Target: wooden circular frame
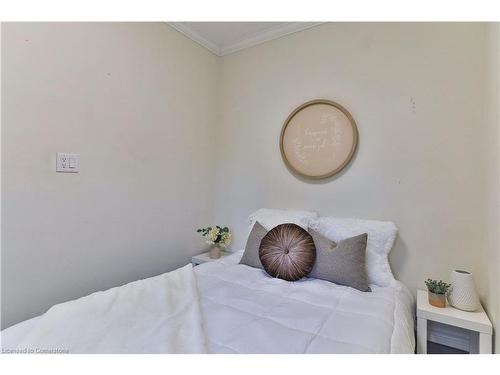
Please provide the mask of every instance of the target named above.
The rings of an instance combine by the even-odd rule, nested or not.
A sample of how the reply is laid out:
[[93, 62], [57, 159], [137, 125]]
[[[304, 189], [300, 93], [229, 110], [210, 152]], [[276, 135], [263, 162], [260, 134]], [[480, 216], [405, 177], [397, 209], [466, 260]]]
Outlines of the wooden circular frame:
[[[303, 177], [314, 179], [323, 179], [331, 177], [342, 171], [351, 161], [356, 151], [358, 144], [358, 130], [354, 119], [350, 113], [341, 105], [333, 101], [325, 99], [316, 99], [307, 102], [294, 109], [290, 115], [287, 118], [281, 130], [279, 144], [280, 142], [280, 150], [282, 158], [288, 168], [295, 173]], [[285, 132], [287, 127], [294, 116], [305, 108], [318, 104], [324, 104], [332, 106], [341, 111], [348, 119], [351, 125], [353, 132], [353, 143], [350, 151], [343, 163], [332, 171], [322, 175], [315, 176], [304, 174], [293, 167], [288, 160], [285, 154], [283, 143]]]

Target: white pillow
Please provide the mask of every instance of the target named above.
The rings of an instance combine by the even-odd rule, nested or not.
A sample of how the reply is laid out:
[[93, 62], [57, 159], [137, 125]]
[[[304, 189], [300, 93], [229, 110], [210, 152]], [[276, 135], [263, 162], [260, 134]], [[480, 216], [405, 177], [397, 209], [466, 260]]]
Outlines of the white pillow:
[[317, 219], [311, 220], [309, 226], [316, 231], [331, 240], [335, 242], [364, 233], [368, 234], [366, 254], [366, 265], [368, 280], [369, 284], [375, 284], [379, 286], [395, 286], [396, 282], [392, 273], [389, 262], [388, 256], [393, 246], [398, 230], [394, 223], [386, 221], [381, 221], [327, 217], [322, 217]]
[[309, 226], [309, 222], [313, 219], [318, 218], [318, 214], [314, 212], [271, 209], [262, 208], [249, 215], [250, 231], [257, 220], [265, 229], [270, 230], [279, 224], [288, 223], [293, 223], [298, 225], [307, 230]]

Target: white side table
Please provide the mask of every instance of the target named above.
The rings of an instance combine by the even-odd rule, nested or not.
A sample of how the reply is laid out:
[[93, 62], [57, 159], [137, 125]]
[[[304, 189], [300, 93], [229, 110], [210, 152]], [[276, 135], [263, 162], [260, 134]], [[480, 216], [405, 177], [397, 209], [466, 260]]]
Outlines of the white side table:
[[221, 252], [221, 257], [217, 259], [213, 259], [209, 257], [209, 252], [206, 252], [192, 257], [191, 262], [193, 267], [204, 263], [209, 262], [218, 261], [231, 254], [231, 253], [224, 251]]
[[424, 290], [418, 290], [417, 295], [417, 353], [422, 354], [427, 354], [427, 343], [428, 331], [427, 322], [428, 320], [466, 329], [472, 331], [479, 332], [479, 337], [478, 350], [480, 354], [492, 354], [492, 334], [493, 332], [492, 325], [483, 308], [481, 307], [477, 311], [471, 312], [463, 311], [450, 306], [443, 308], [438, 308], [433, 306], [428, 303], [428, 292]]

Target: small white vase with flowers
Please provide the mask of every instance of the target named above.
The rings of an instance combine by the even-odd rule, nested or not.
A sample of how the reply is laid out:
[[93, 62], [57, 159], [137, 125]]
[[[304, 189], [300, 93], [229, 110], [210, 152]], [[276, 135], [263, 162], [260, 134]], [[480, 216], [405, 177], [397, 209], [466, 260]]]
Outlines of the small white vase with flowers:
[[223, 227], [216, 225], [210, 227], [198, 229], [197, 232], [206, 238], [206, 242], [212, 246], [209, 252], [209, 257], [212, 259], [217, 259], [221, 257], [223, 249], [231, 243], [232, 236], [230, 232], [228, 227]]

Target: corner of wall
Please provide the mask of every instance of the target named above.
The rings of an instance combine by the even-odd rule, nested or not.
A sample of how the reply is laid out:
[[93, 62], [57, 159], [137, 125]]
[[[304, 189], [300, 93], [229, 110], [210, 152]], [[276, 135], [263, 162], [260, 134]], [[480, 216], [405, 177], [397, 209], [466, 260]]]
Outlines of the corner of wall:
[[499, 296], [500, 284], [500, 165], [500, 108], [499, 104], [500, 96], [500, 23], [487, 23], [487, 41], [488, 55], [486, 61], [487, 67], [486, 71], [487, 77], [487, 100], [485, 104], [486, 124], [491, 135], [488, 145], [488, 151], [486, 157], [491, 160], [485, 160], [485, 167], [489, 168], [486, 192], [486, 205], [485, 209], [486, 223], [485, 253], [482, 263], [485, 270], [483, 277], [483, 285], [479, 286], [486, 290], [483, 296], [483, 303], [494, 327], [494, 349], [496, 353], [500, 353], [500, 336], [499, 332], [500, 326], [500, 300]]

